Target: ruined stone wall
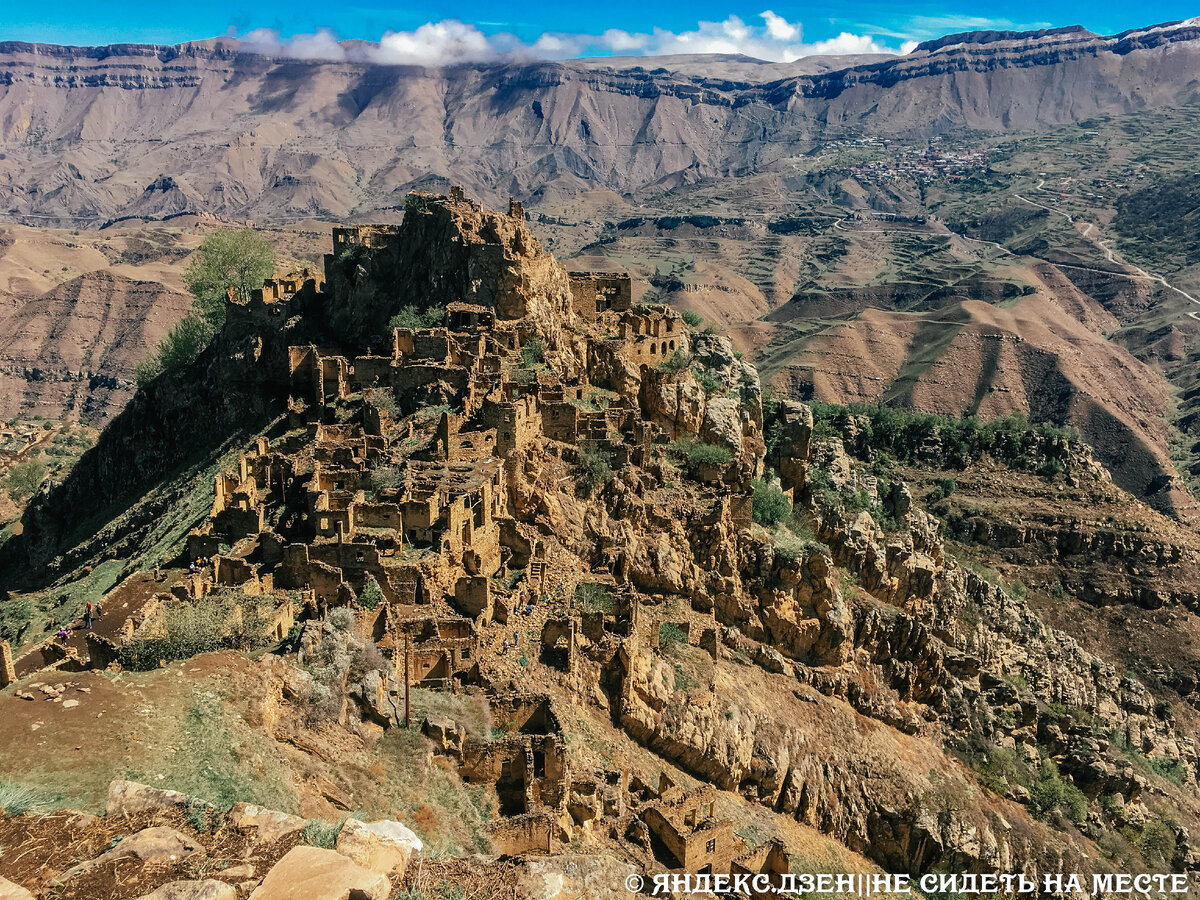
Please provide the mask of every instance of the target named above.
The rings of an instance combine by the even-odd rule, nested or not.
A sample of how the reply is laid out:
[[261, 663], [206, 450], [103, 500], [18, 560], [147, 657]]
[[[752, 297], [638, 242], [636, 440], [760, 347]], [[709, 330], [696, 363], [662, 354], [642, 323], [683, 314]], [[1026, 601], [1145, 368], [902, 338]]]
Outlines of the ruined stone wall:
[[558, 830], [553, 820], [545, 814], [532, 813], [520, 816], [501, 819], [490, 827], [489, 834], [494, 848], [499, 854], [514, 855], [543, 852], [550, 853], [555, 847], [555, 836]]
[[588, 322], [595, 322], [606, 312], [620, 312], [632, 309], [632, 282], [630, 276], [617, 273], [571, 272], [570, 281], [573, 303], [576, 315]]
[[0, 688], [6, 687], [16, 681], [16, 673], [13, 656], [9, 642], [5, 640], [0, 640]]

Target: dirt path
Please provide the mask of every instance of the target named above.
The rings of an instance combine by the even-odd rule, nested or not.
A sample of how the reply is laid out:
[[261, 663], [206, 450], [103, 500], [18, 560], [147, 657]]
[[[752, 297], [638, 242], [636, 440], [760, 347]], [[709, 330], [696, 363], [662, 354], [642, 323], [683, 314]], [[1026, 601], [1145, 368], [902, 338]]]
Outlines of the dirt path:
[[[1163, 276], [1151, 273], [1123, 258], [1118, 258], [1110, 245], [1114, 238], [1100, 238], [1100, 228], [1089, 221], [1079, 234], [1104, 252], [1107, 261], [1116, 265], [1120, 265], [1133, 271], [1116, 273], [1087, 267], [1056, 263], [1059, 267], [1100, 273], [1135, 279], [1144, 279], [1154, 281], [1182, 296], [1193, 304], [1200, 305], [1200, 300], [1183, 290], [1169, 283]], [[1069, 223], [1075, 224], [1075, 220], [1068, 214], [1060, 209], [1034, 202], [1016, 193], [1016, 198], [1065, 217]], [[1034, 190], [1044, 191], [1045, 178], [1041, 178]], [[1188, 311], [1187, 315], [1200, 321], [1200, 315], [1193, 311]], [[1097, 237], [1090, 236], [1095, 230]]]
[[[111, 640], [117, 641], [125, 622], [132, 616], [139, 613], [154, 594], [161, 591], [169, 591], [171, 585], [182, 575], [180, 570], [168, 572], [166, 582], [155, 582], [152, 574], [140, 572], [131, 575], [109, 593], [100, 604], [103, 615], [94, 621], [91, 632]], [[15, 660], [17, 675], [22, 678], [29, 675], [48, 664], [41, 649], [35, 649]], [[85, 622], [80, 617], [67, 625], [72, 635], [65, 644], [76, 650], [81, 658], [88, 658]]]

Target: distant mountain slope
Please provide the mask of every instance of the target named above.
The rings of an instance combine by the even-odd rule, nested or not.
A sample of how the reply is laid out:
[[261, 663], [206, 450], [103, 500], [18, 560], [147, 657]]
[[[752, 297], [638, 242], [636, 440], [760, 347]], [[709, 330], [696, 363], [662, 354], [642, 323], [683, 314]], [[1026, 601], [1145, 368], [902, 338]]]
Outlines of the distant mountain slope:
[[270, 58], [240, 51], [235, 43], [80, 48], [0, 43], [0, 214], [87, 225], [133, 216], [158, 219], [186, 211], [256, 218], [314, 215], [347, 217], [399, 205], [412, 186], [451, 179], [490, 199], [568, 194], [596, 186], [627, 193], [755, 169], [808, 150], [817, 139], [864, 134], [920, 137], [962, 130], [1035, 130], [1106, 113], [1120, 113], [1195, 99], [1200, 69], [1200, 19], [1103, 38], [1074, 28], [1024, 34], [993, 32], [948, 36], [904, 56], [840, 70], [802, 74], [781, 66], [779, 79], [767, 81], [742, 57], [711, 61], [696, 75], [696, 61], [629, 60], [450, 67], [441, 69]]
[[155, 282], [134, 280], [107, 270], [85, 273], [25, 303], [0, 320], [6, 338], [0, 351], [0, 417], [40, 415], [49, 418], [76, 416], [93, 423], [102, 422], [122, 408], [134, 391], [136, 366], [147, 352], [186, 311], [192, 299]]

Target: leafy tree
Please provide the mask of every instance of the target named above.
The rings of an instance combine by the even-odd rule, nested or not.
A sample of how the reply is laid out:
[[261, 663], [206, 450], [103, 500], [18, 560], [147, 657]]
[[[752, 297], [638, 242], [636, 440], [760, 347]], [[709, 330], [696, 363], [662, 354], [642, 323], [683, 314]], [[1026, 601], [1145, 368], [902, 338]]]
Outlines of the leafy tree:
[[204, 320], [192, 314], [174, 325], [160, 343], [137, 367], [137, 378], [140, 383], [146, 383], [164, 371], [178, 371], [196, 359], [216, 333]]
[[214, 333], [224, 324], [227, 292], [229, 288], [235, 289], [241, 299], [248, 299], [252, 291], [262, 287], [263, 281], [274, 273], [276, 263], [274, 250], [269, 242], [249, 228], [239, 229], [223, 229], [207, 236], [195, 253], [184, 273], [184, 281], [194, 298], [191, 314], [203, 320]]
[[227, 290], [234, 287], [240, 297], [246, 297], [275, 271], [275, 255], [270, 243], [248, 228], [238, 230], [228, 229], [216, 232], [205, 238], [184, 272], [184, 280], [194, 298], [189, 315], [172, 327], [159, 345], [137, 366], [137, 381], [142, 385], [164, 372], [177, 372], [195, 360], [225, 323]]
[[593, 496], [597, 490], [611, 478], [612, 473], [607, 452], [592, 443], [580, 448], [578, 455], [578, 467], [579, 471], [577, 482], [578, 493], [585, 498]]
[[687, 368], [690, 363], [691, 359], [690, 355], [681, 349], [677, 349], [671, 357], [658, 366], [659, 371], [672, 372], [677, 372]]
[[532, 338], [524, 343], [521, 349], [521, 355], [524, 365], [531, 368], [543, 363], [545, 359], [545, 349], [543, 341], [538, 338]]
[[689, 326], [694, 328], [700, 325], [703, 321], [703, 317], [694, 311], [692, 310], [684, 310], [681, 314], [683, 321]]
[[47, 466], [41, 460], [30, 458], [19, 463], [10, 471], [5, 479], [5, 488], [13, 499], [19, 500], [29, 497], [36, 493], [47, 473]]

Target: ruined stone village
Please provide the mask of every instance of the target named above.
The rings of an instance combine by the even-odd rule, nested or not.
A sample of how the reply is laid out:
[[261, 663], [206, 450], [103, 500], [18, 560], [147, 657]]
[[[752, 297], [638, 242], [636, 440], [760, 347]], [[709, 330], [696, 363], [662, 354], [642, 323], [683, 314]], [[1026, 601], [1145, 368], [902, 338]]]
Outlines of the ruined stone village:
[[[718, 809], [721, 791], [811, 826], [896, 872], [950, 868], [1036, 872], [1075, 845], [1026, 811], [1031, 799], [1014, 792], [987, 808], [944, 800], [961, 767], [946, 754], [941, 736], [980, 729], [1034, 764], [1051, 752], [1085, 791], [1120, 794], [1120, 821], [1148, 821], [1145, 776], [1097, 751], [1090, 730], [1061, 728], [1045, 712], [1051, 702], [1092, 711], [1149, 753], [1179, 761], [1186, 784], [1195, 784], [1196, 748], [1158, 715], [1147, 690], [1041, 621], [1024, 602], [948, 557], [938, 522], [918, 507], [902, 481], [885, 485], [845, 455], [857, 424], [818, 447], [808, 406], [783, 400], [771, 411], [774, 439], [768, 451], [759, 374], [720, 335], [692, 326], [670, 307], [636, 303], [630, 277], [619, 273], [569, 272], [540, 247], [516, 201], [506, 213], [487, 211], [453, 188], [448, 196], [410, 194], [403, 225], [335, 228], [323, 271], [277, 277], [247, 298], [231, 295], [220, 350], [262, 381], [281, 383], [287, 411], [214, 480], [211, 512], [186, 538], [184, 570], [130, 614], [106, 607], [106, 631], [38, 643], [15, 660], [4, 644], [0, 686], [36, 676], [51, 686], [67, 672], [116, 666], [130, 646], [151, 644], [172, 609], [232, 595], [231, 627], [254, 622], [302, 666], [341, 640], [380, 660], [319, 699], [308, 676], [286, 665], [280, 704], [333, 703], [331, 718], [366, 733], [417, 727], [463, 782], [495, 792], [488, 839], [495, 854], [526, 858], [591, 845], [643, 872], [782, 876], [794, 869], [785, 840], [747, 841]], [[753, 522], [754, 493], [765, 480], [813, 517], [818, 540], [788, 548]], [[563, 718], [580, 705], [602, 712], [643, 753], [599, 762], [566, 739]], [[490, 737], [445, 714], [414, 718], [408, 692], [416, 688], [481, 699], [489, 710]], [[874, 514], [817, 502], [808, 477], [816, 466], [835, 490], [868, 497]], [[1107, 492], [1112, 483], [1088, 454], [1072, 450], [1068, 477]], [[656, 757], [695, 777], [682, 785]], [[1020, 695], [1007, 672], [1029, 679]]]
[[[500, 814], [490, 836], [499, 853], [553, 852], [583, 831], [604, 832], [654, 868], [700, 873], [786, 872], [787, 852], [776, 842], [749, 849], [714, 812], [714, 787], [685, 791], [657, 772], [579, 770], [571, 763], [550, 697], [524, 689], [521, 669], [535, 664], [561, 685], [619, 715], [635, 682], [624, 676], [643, 646], [657, 646], [659, 624], [630, 569], [656, 561], [633, 559], [617, 546], [602, 548], [599, 566], [565, 546], [544, 503], [552, 485], [575, 487], [572, 467], [583, 453], [604, 459], [608, 469], [637, 472], [633, 490], [663, 519], [702, 514], [714, 530], [749, 527], [749, 482], [760, 470], [763, 450], [757, 378], [720, 337], [694, 333], [670, 307], [635, 306], [628, 275], [566, 271], [540, 250], [516, 201], [506, 215], [484, 211], [455, 188], [448, 198], [414, 194], [409, 203], [464, 245], [472, 290], [439, 308], [440, 322], [426, 328], [392, 328], [386, 350], [308, 345], [287, 347], [291, 385], [285, 434], [261, 438], [215, 484], [211, 515], [187, 540], [188, 575], [125, 621], [116, 641], [88, 632], [85, 654], [51, 639], [27, 657], [60, 669], [102, 668], [116, 661], [120, 644], [160, 632], [165, 606], [197, 602], [224, 586], [272, 602], [268, 629], [279, 640], [301, 624], [305, 637], [318, 636], [331, 609], [353, 610], [355, 635], [376, 644], [391, 662], [353, 713], [379, 729], [407, 725], [406, 688], [485, 692], [502, 739], [469, 738], [455, 721], [430, 718], [419, 725], [468, 783], [495, 786]], [[227, 327], [256, 331], [290, 319], [294, 306], [345, 304], [355, 293], [387, 291], [386, 283], [361, 284], [362, 260], [394, 259], [407, 234], [398, 226], [335, 227], [325, 273], [273, 279], [247, 299], [230, 296]], [[701, 509], [663, 493], [668, 442], [683, 437], [726, 447], [726, 464], [704, 467]], [[735, 396], [704, 403], [703, 393], [679, 391], [670, 377], [673, 359], [686, 368], [697, 353], [715, 359]], [[717, 622], [686, 637], [715, 658], [719, 650]], [[18, 675], [6, 644], [0, 686]], [[532, 626], [542, 634], [538, 647], [517, 643]], [[381, 595], [369, 608], [358, 601], [368, 589]], [[580, 596], [602, 598], [581, 609]]]

